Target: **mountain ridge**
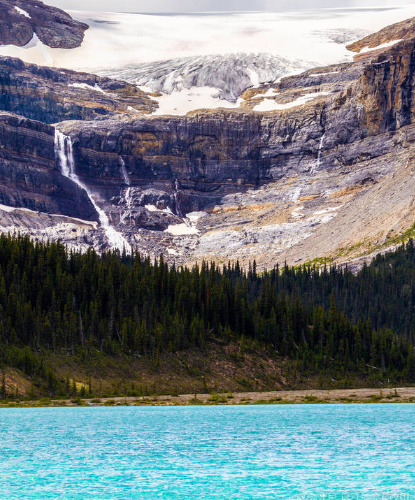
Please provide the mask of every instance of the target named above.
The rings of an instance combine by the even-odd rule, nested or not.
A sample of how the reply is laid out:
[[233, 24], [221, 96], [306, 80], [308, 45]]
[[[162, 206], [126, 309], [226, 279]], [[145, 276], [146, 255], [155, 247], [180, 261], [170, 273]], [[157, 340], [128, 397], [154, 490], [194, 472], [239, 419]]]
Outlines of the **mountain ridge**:
[[[412, 175], [414, 106], [412, 101], [414, 40], [409, 39], [394, 46], [376, 50], [356, 62], [312, 69], [274, 84], [249, 89], [243, 93], [244, 104], [238, 109], [198, 110], [183, 116], [148, 116], [158, 107], [152, 97], [131, 84], [81, 73], [33, 66], [6, 57], [0, 60], [1, 109], [28, 117], [12, 132], [14, 142], [27, 139], [28, 118], [39, 118], [69, 137], [73, 146], [70, 160], [79, 177], [90, 192], [72, 213], [68, 204], [65, 211], [43, 193], [36, 163], [25, 165], [35, 175], [23, 191], [31, 193], [30, 197], [4, 194], [2, 204], [73, 218], [67, 227], [55, 221], [27, 212], [26, 219], [18, 229], [37, 238], [60, 235], [67, 244], [86, 249], [90, 244], [98, 249], [108, 248], [105, 230], [86, 224], [99, 220], [94, 205], [105, 212], [110, 224], [135, 248], [154, 257], [162, 253], [170, 263], [192, 263], [206, 258], [224, 262], [237, 258], [246, 266], [254, 254], [261, 269], [285, 261], [294, 264], [324, 259], [342, 263], [391, 246], [412, 228]], [[44, 138], [43, 148], [48, 159], [54, 156], [52, 192], [59, 192], [58, 183], [73, 184], [73, 196], [78, 197], [79, 187], [67, 178], [59, 182], [61, 171], [53, 140]], [[9, 168], [21, 170], [21, 161], [14, 155], [7, 157]], [[74, 218], [83, 220], [79, 228], [74, 227]]]

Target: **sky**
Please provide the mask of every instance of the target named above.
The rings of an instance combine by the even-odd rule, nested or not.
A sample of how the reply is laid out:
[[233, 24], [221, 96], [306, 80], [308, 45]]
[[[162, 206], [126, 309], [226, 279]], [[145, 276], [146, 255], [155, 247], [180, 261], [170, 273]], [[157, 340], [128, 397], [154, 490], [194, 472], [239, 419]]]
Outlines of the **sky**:
[[414, 0], [154, 0], [150, 2], [146, 0], [44, 0], [44, 3], [57, 6], [66, 10], [84, 10], [128, 12], [151, 12], [155, 13], [166, 12], [193, 12], [216, 11], [277, 11], [302, 9], [353, 7], [403, 5], [412, 4]]

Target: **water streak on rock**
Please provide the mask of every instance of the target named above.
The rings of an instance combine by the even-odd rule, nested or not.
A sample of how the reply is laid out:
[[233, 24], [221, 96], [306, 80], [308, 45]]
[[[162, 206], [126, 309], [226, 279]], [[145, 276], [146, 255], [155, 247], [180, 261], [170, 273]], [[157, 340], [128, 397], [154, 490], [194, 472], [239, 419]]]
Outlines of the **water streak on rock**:
[[100, 223], [105, 233], [109, 243], [113, 249], [125, 250], [127, 253], [131, 253], [131, 247], [125, 239], [115, 228], [111, 226], [109, 219], [104, 210], [99, 207], [94, 198], [93, 194], [87, 186], [79, 177], [75, 171], [75, 165], [72, 141], [70, 137], [63, 134], [59, 131], [55, 129], [55, 152], [56, 158], [61, 170], [62, 175], [70, 179], [86, 192], [94, 207], [98, 214]]

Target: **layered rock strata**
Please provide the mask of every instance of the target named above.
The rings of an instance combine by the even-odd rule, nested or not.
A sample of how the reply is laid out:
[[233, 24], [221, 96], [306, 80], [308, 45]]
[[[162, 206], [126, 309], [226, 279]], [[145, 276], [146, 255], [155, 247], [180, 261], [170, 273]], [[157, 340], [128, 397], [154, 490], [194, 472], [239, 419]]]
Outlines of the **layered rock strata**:
[[17, 58], [0, 57], [0, 109], [18, 114], [33, 119], [47, 123], [55, 123], [65, 120], [91, 120], [100, 119], [111, 116], [136, 115], [153, 112], [159, 106], [148, 95], [136, 87], [125, 82], [103, 78], [85, 73], [78, 73], [68, 70], [56, 69], [24, 63]]
[[0, 112], [0, 204], [12, 207], [19, 207], [39, 212], [68, 215], [84, 219], [97, 220], [97, 215], [86, 193], [60, 174], [56, 161], [54, 149], [54, 129], [48, 125], [5, 112]]
[[[95, 203], [132, 247], [152, 256], [163, 253], [170, 262], [189, 263], [208, 258], [221, 262], [238, 259], [244, 264], [256, 257], [260, 267], [270, 267], [279, 262], [294, 264], [323, 259], [340, 263], [390, 247], [412, 234], [414, 222], [414, 192], [415, 138], [413, 93], [415, 62], [415, 41], [410, 39], [355, 63], [314, 69], [266, 87], [251, 89], [243, 93], [244, 105], [236, 110], [201, 110], [182, 117], [144, 116], [129, 110], [131, 96], [119, 82], [42, 68], [22, 67], [26, 83], [19, 95], [18, 85], [4, 87], [3, 108], [50, 123], [71, 140], [71, 161], [80, 181], [77, 185], [59, 173], [63, 170], [54, 152], [53, 127], [4, 113], [5, 131], [0, 137], [0, 151], [10, 149], [8, 143], [32, 127], [39, 145], [31, 136], [27, 152], [16, 149], [15, 155], [7, 153], [4, 160], [17, 172], [23, 172], [29, 162], [34, 177], [28, 177], [29, 202], [7, 194], [14, 187], [5, 181], [3, 204], [94, 221], [98, 219]], [[79, 222], [81, 230], [73, 232], [75, 221], [59, 220], [61, 235], [66, 242], [82, 247], [89, 244], [101, 249], [106, 248], [105, 233], [92, 224]], [[28, 220], [36, 215], [27, 211], [24, 230], [37, 237], [56, 233], [57, 221], [35, 220], [38, 229], [30, 230]], [[39, 97], [47, 86], [52, 96], [36, 105], [30, 105], [28, 74], [38, 79], [32, 90]], [[62, 180], [68, 188], [75, 202], [58, 204], [55, 193]], [[70, 86], [69, 81], [79, 83], [68, 92], [65, 110], [56, 97]], [[3, 60], [3, 82], [8, 78], [8, 69], [20, 64], [12, 60]], [[137, 91], [137, 97], [151, 110], [151, 99]], [[80, 188], [80, 184], [86, 186], [94, 201]], [[93, 96], [88, 104], [84, 91]], [[92, 94], [96, 84], [101, 90]], [[47, 183], [40, 175], [48, 174]], [[46, 192], [43, 183], [51, 187]]]

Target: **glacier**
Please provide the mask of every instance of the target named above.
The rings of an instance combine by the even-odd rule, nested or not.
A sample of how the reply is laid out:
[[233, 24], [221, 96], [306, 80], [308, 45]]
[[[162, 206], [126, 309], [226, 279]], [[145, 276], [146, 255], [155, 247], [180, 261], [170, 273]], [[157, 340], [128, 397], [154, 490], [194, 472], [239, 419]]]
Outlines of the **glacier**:
[[250, 12], [180, 15], [157, 15], [125, 13], [69, 11], [74, 18], [90, 26], [81, 47], [72, 50], [52, 49], [40, 43], [32, 43], [26, 47], [0, 46], [0, 55], [18, 57], [27, 62], [88, 72], [128, 81], [155, 95], [160, 107], [156, 114], [183, 114], [200, 108], [239, 107], [241, 94], [246, 88], [274, 82], [285, 76], [302, 72], [310, 68], [351, 61], [354, 55], [345, 49], [347, 44], [387, 25], [415, 16], [415, 4], [398, 7], [303, 10], [290, 12]]

